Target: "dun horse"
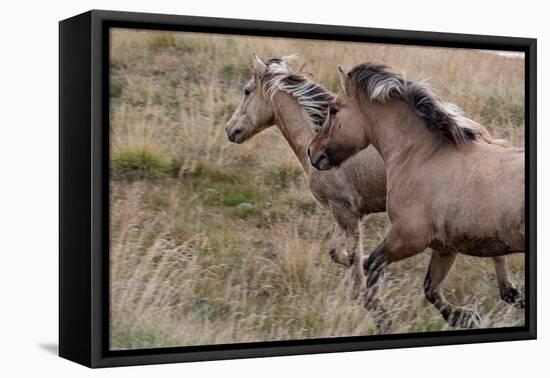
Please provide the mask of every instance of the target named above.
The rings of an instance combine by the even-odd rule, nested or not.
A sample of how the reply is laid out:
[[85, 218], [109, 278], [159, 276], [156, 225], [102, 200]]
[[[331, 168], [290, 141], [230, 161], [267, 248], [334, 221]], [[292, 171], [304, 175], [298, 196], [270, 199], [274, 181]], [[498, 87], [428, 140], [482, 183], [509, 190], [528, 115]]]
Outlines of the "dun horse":
[[[322, 204], [331, 211], [337, 221], [331, 244], [330, 254], [334, 261], [349, 267], [353, 266], [355, 294], [365, 285], [360, 263], [362, 255], [360, 245], [359, 224], [361, 219], [367, 214], [386, 211], [386, 178], [382, 160], [374, 148], [368, 148], [358, 153], [342, 164], [340, 169], [324, 172], [312, 169], [305, 150], [324, 120], [329, 103], [334, 99], [334, 95], [319, 85], [313, 82], [305, 75], [289, 68], [288, 58], [272, 59], [265, 63], [254, 56], [254, 74], [245, 87], [243, 97], [226, 128], [229, 139], [236, 143], [242, 143], [272, 125], [277, 125], [294, 152], [304, 171], [313, 195]], [[523, 297], [515, 288], [508, 276], [506, 257], [498, 256], [494, 260], [501, 297], [507, 302], [522, 305]], [[477, 128], [487, 141], [492, 142], [491, 136], [477, 124], [471, 123], [472, 127]]]
[[[342, 165], [340, 169], [328, 172], [320, 172], [310, 166], [306, 152], [309, 143], [324, 120], [329, 104], [335, 96], [321, 86], [313, 82], [302, 73], [289, 69], [288, 56], [281, 59], [272, 59], [265, 63], [254, 55], [253, 62], [253, 76], [244, 88], [244, 94], [240, 104], [236, 109], [226, 128], [229, 140], [236, 143], [241, 143], [267, 128], [273, 125], [277, 126], [295, 154], [303, 169], [310, 189], [314, 197], [333, 214], [336, 224], [331, 243], [330, 255], [335, 262], [351, 268], [354, 285], [354, 297], [358, 296], [365, 285], [365, 280], [362, 265], [362, 250], [360, 246], [360, 221], [367, 214], [384, 212], [386, 208], [386, 184], [382, 159], [374, 148], [367, 148]], [[502, 280], [508, 282], [508, 277], [502, 276]], [[503, 267], [505, 273], [506, 263], [499, 264]]]
[[[517, 252], [524, 252], [524, 150], [482, 143], [479, 131], [466, 126], [456, 107], [441, 101], [424, 85], [407, 81], [401, 77], [388, 71], [386, 67], [374, 64], [362, 64], [354, 67], [348, 74], [338, 69], [343, 89], [330, 106], [326, 121], [311, 143], [308, 152], [312, 164], [319, 169], [325, 170], [344, 164], [346, 160], [371, 144], [378, 150], [384, 161], [387, 180], [387, 211], [390, 222], [384, 241], [363, 261], [367, 277], [366, 308], [380, 311], [382, 304], [377, 295], [379, 277], [386, 265], [414, 255], [429, 247], [434, 249], [424, 284], [425, 297], [438, 309], [449, 324], [465, 327], [478, 327], [482, 324], [477, 313], [454, 306], [446, 300], [441, 292], [441, 285], [452, 266], [458, 253], [493, 258]], [[508, 301], [524, 305], [523, 296], [512, 286], [501, 287], [501, 296]]]

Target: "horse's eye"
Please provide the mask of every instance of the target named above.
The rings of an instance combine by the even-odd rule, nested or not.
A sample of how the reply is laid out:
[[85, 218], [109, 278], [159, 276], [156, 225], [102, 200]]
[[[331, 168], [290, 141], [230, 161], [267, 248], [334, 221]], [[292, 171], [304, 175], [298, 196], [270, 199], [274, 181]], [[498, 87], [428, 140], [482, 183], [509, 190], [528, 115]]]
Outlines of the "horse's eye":
[[245, 89], [244, 90], [244, 95], [247, 96], [250, 94], [250, 90], [247, 88]]
[[338, 110], [332, 103], [329, 107], [329, 111], [331, 115], [335, 115], [338, 111]]

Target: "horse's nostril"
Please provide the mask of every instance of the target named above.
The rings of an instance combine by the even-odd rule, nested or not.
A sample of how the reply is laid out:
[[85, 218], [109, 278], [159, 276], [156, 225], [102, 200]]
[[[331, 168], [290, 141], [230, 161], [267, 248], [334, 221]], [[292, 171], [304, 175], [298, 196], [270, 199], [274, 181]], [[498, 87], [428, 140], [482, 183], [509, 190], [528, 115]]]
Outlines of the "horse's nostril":
[[333, 166], [333, 164], [330, 159], [330, 155], [328, 155], [324, 152], [319, 151], [315, 154], [310, 155], [310, 159], [311, 165], [317, 169], [322, 171], [331, 169]]
[[228, 131], [228, 137], [230, 141], [235, 141], [237, 136], [243, 131], [240, 129], [236, 129]]
[[310, 160], [311, 160], [311, 147], [308, 147], [307, 150], [307, 155]]
[[327, 157], [325, 153], [324, 152], [320, 152], [316, 157], [312, 158], [310, 158], [310, 160], [312, 163], [312, 165], [318, 169], [321, 169], [321, 164]]

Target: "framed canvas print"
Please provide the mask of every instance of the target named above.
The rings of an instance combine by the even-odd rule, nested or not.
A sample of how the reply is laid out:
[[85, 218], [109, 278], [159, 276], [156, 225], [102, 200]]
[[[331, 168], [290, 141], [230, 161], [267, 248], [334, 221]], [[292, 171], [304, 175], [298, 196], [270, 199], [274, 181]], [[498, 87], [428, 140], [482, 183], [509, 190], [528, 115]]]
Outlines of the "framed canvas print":
[[60, 22], [60, 356], [88, 366], [96, 367], [532, 339], [536, 337], [536, 43], [534, 39], [102, 11], [94, 10]]

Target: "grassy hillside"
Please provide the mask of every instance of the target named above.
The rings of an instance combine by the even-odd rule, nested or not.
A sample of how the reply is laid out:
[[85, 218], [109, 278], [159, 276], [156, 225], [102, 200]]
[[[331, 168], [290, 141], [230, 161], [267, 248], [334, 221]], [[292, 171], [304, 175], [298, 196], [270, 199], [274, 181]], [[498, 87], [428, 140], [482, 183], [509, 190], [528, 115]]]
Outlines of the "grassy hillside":
[[[413, 80], [429, 79], [440, 96], [461, 106], [467, 116], [485, 125], [496, 137], [506, 138], [516, 145], [522, 146], [524, 125], [523, 59], [470, 50], [424, 48], [177, 33], [114, 30], [111, 37], [111, 347], [119, 349], [375, 334], [374, 322], [359, 302], [352, 301], [348, 272], [330, 261], [328, 242], [335, 224], [331, 215], [314, 201], [306, 186], [299, 164], [277, 129], [271, 128], [241, 146], [228, 143], [224, 127], [240, 99], [243, 86], [250, 76], [252, 52], [266, 58], [298, 53], [315, 79], [334, 91], [339, 87], [335, 66], [347, 66], [364, 61], [380, 61]], [[383, 296], [394, 317], [394, 332], [450, 330], [434, 307], [424, 300], [422, 284], [430, 257], [427, 252], [389, 267]], [[445, 285], [445, 293], [451, 301], [479, 310], [486, 328], [523, 325], [525, 313], [500, 301], [492, 261], [460, 256]], [[366, 218], [363, 229], [363, 251], [371, 251], [382, 239], [387, 222], [384, 213]], [[524, 256], [511, 256], [510, 265], [513, 280], [524, 289]]]

